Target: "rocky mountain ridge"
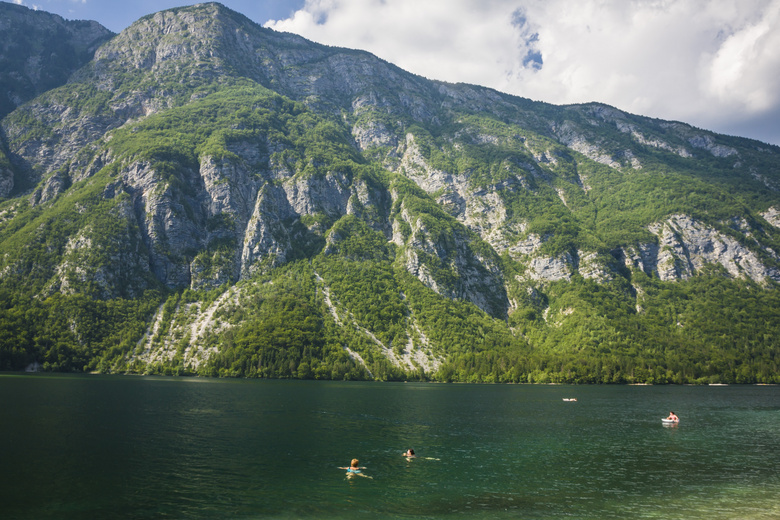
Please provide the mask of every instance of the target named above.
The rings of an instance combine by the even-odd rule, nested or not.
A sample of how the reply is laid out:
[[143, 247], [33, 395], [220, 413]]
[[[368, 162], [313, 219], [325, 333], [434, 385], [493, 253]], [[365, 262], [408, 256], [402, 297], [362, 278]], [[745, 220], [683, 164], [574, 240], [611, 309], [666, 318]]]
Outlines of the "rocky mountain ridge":
[[[150, 316], [145, 335], [122, 360], [144, 365], [173, 363], [177, 354], [195, 371], [221, 352], [212, 339], [225, 329], [213, 316], [240, 314], [235, 306], [258, 281], [297, 261], [334, 257], [392, 267], [449, 301], [466, 302], [517, 331], [527, 326], [523, 320], [547, 317], [561, 295], [586, 280], [630, 296], [626, 309], [646, 308], [635, 278], [640, 275], [663, 282], [684, 282], [715, 269], [723, 276], [773, 290], [780, 279], [780, 149], [754, 141], [719, 135], [687, 125], [631, 115], [601, 104], [555, 106], [510, 96], [484, 87], [431, 81], [408, 73], [365, 52], [329, 47], [264, 28], [217, 3], [167, 10], [143, 18], [96, 49], [93, 58], [61, 87], [50, 89], [2, 118], [0, 235], [0, 285], [32, 292], [38, 298], [84, 294], [97, 299], [137, 298], [154, 289], [224, 292], [211, 306], [189, 303]], [[410, 306], [382, 340], [330, 278], [318, 283], [320, 315], [344, 328], [357, 328], [367, 344], [362, 352], [344, 347], [369, 373], [378, 361], [361, 360], [373, 348], [399, 370], [440, 370], [449, 353]], [[98, 42], [107, 35], [87, 23], [80, 41]], [[375, 248], [355, 247], [356, 233]]]
[[23, 6], [4, 2], [0, 6], [0, 54], [3, 64], [0, 68], [0, 82], [5, 87], [0, 95], [0, 117], [3, 117], [22, 104], [47, 91], [65, 84], [71, 74], [91, 60], [97, 48], [115, 35], [95, 21], [68, 21], [57, 15], [27, 8]]

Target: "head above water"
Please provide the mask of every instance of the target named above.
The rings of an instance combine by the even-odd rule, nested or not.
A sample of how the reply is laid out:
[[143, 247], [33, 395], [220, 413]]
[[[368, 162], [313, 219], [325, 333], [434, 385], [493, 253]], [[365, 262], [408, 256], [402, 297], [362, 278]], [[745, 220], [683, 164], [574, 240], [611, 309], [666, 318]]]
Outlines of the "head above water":
[[351, 467], [357, 467], [359, 463], [359, 460], [357, 459], [352, 459], [351, 462]]

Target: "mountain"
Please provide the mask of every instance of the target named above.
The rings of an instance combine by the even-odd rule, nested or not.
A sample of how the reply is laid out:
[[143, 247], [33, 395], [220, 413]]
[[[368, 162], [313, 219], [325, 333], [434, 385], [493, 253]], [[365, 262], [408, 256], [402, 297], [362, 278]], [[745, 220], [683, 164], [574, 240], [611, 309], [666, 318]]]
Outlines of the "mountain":
[[[50, 370], [340, 379], [422, 379], [495, 382], [780, 382], [780, 318], [780, 148], [752, 140], [721, 135], [680, 123], [633, 115], [599, 103], [555, 107], [476, 86], [432, 81], [409, 73], [366, 52], [330, 47], [261, 27], [218, 3], [162, 11], [141, 19], [100, 46], [82, 68], [2, 118], [0, 240], [0, 369], [15, 370], [32, 364]], [[28, 48], [40, 47], [40, 38], [30, 38]]]
[[113, 33], [94, 21], [67, 21], [59, 16], [41, 11], [34, 11], [19, 5], [3, 2], [0, 7], [0, 83], [3, 87], [0, 97], [0, 117], [4, 116], [23, 103], [48, 90], [64, 85], [70, 75], [89, 61], [98, 47], [112, 37]]
[[[20, 105], [49, 90], [64, 85], [71, 74], [86, 64], [92, 57], [97, 48], [113, 36], [112, 32], [93, 21], [67, 21], [57, 15], [33, 10], [17, 5], [4, 2], [0, 4], [0, 100], [0, 118], [4, 117]], [[14, 180], [3, 149], [0, 153], [0, 197], [5, 197], [13, 190]]]

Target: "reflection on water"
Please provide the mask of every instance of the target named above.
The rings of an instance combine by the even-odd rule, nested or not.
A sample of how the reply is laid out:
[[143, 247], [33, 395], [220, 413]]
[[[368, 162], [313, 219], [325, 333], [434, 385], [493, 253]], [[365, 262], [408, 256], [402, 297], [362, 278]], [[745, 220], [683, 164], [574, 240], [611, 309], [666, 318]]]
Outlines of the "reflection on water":
[[[364, 516], [407, 518], [595, 518], [780, 519], [780, 491], [780, 387], [602, 387], [345, 383], [304, 381], [262, 381], [86, 376], [4, 376], [0, 377], [0, 396], [4, 405], [0, 434], [5, 446], [0, 484], [3, 518], [34, 519], [129, 518], [355, 518]], [[357, 457], [372, 479], [348, 478], [341, 468]], [[677, 427], [664, 427], [660, 420], [673, 408], [682, 419]], [[419, 455], [412, 460], [401, 455], [411, 446]]]

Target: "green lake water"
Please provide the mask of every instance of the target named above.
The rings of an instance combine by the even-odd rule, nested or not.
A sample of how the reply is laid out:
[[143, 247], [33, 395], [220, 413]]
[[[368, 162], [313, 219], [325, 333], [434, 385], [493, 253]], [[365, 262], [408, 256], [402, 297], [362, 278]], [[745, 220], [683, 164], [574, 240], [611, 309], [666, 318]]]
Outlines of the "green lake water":
[[[16, 375], [0, 375], [0, 519], [164, 519], [350, 518], [641, 519], [780, 519], [780, 386], [683, 387], [679, 386], [544, 386], [189, 379], [107, 376]], [[369, 478], [347, 478], [343, 469], [352, 458], [358, 458]], [[672, 409], [682, 418], [678, 427], [664, 427], [660, 420]], [[400, 454], [411, 446], [419, 457], [408, 460]]]

